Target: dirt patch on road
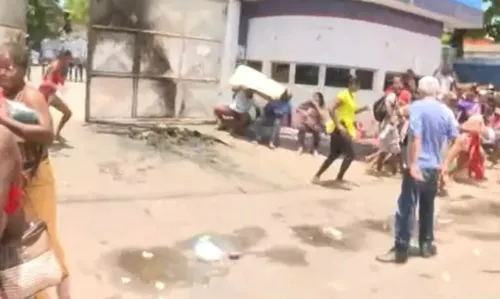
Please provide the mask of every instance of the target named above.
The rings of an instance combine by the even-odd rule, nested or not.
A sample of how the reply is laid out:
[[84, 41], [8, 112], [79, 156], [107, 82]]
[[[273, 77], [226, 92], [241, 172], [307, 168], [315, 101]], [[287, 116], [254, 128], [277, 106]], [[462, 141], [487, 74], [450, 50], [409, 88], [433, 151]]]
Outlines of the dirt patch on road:
[[[274, 190], [280, 189], [279, 185], [262, 178], [260, 174], [243, 170], [242, 166], [234, 160], [230, 152], [237, 150], [222, 140], [214, 136], [203, 133], [195, 129], [191, 129], [175, 126], [150, 126], [146, 127], [136, 126], [110, 125], [96, 125], [91, 128], [97, 133], [102, 134], [110, 134], [124, 138], [124, 146], [131, 150], [142, 151], [141, 147], [148, 146], [156, 149], [158, 154], [162, 157], [162, 161], [166, 163], [172, 161], [187, 160], [196, 164], [203, 170], [213, 172], [222, 175], [230, 180], [233, 178], [265, 187]], [[144, 172], [144, 168], [139, 168], [136, 172]], [[151, 151], [144, 154], [151, 155]], [[245, 189], [239, 191], [246, 193]], [[116, 175], [116, 171], [112, 173]]]

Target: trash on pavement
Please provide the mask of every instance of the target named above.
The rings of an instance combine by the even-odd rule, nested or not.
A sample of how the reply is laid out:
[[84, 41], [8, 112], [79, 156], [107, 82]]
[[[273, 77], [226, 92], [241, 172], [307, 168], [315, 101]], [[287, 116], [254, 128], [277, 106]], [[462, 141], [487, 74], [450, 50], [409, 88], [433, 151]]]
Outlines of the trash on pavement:
[[327, 227], [323, 228], [323, 233], [327, 235], [332, 237], [334, 240], [341, 241], [343, 238], [343, 232], [332, 227]]
[[161, 290], [160, 291], [165, 289], [166, 285], [165, 283], [158, 281], [156, 282], [155, 283], [155, 287], [157, 290]]
[[194, 246], [194, 252], [197, 258], [203, 261], [210, 262], [214, 262], [222, 260], [225, 256], [225, 252], [212, 242], [212, 238], [208, 235], [204, 235], [197, 240]]
[[154, 256], [155, 255], [151, 252], [147, 251], [143, 251], [142, 253], [142, 257], [149, 260], [150, 258], [151, 260]]

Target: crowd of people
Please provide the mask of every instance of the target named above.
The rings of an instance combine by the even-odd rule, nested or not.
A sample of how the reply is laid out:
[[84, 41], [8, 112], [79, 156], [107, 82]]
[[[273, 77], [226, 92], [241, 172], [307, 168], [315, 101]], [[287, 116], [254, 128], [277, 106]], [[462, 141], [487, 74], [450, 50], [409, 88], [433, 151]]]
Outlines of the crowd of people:
[[396, 215], [396, 238], [394, 246], [388, 253], [377, 257], [380, 262], [405, 263], [408, 259], [409, 243], [413, 224], [416, 216], [415, 209], [419, 207], [419, 243], [422, 257], [432, 257], [437, 251], [434, 242], [434, 203], [436, 195], [446, 191], [448, 181], [465, 172], [471, 178], [479, 181], [485, 179], [485, 163], [489, 159], [494, 165], [500, 157], [500, 102], [494, 86], [471, 83], [458, 83], [450, 68], [441, 67], [434, 75], [418, 78], [411, 69], [403, 75], [392, 78], [392, 84], [372, 106], [358, 106], [356, 95], [360, 82], [354, 77], [350, 78], [348, 88], [340, 92], [328, 106], [321, 92], [315, 92], [311, 99], [292, 109], [290, 102], [292, 95], [288, 89], [280, 99], [268, 102], [253, 121], [249, 114], [250, 109], [255, 106], [255, 91], [240, 86], [234, 87], [234, 95], [231, 104], [216, 106], [214, 110], [219, 129], [228, 129], [233, 134], [248, 135], [249, 128], [253, 128], [255, 140], [261, 141], [265, 126], [270, 128], [268, 147], [275, 148], [279, 139], [279, 133], [282, 126], [292, 126], [297, 129], [298, 149], [301, 154], [306, 148], [304, 135], [311, 134], [313, 143], [310, 152], [316, 155], [322, 133], [330, 137], [329, 151], [326, 158], [312, 179], [312, 183], [321, 183], [321, 176], [337, 158], [344, 156], [336, 178], [337, 184], [348, 184], [345, 175], [355, 157], [354, 145], [359, 136], [356, 114], [371, 110], [379, 126], [376, 151], [367, 157], [368, 169], [380, 175], [388, 170], [390, 174], [402, 173], [402, 190], [398, 201]]
[[[410, 70], [403, 77], [394, 77], [391, 85], [372, 107], [358, 105], [356, 95], [360, 82], [354, 77], [350, 78], [347, 88], [339, 93], [334, 101], [327, 104], [321, 92], [315, 92], [310, 99], [294, 109], [290, 103], [293, 94], [287, 89], [279, 99], [268, 102], [258, 114], [257, 120], [252, 123], [248, 113], [255, 103], [255, 91], [240, 86], [234, 87], [233, 101], [228, 105], [219, 105], [213, 108], [219, 127], [228, 129], [233, 134], [245, 134], [251, 124], [254, 128], [254, 138], [258, 141], [264, 140], [264, 128], [270, 128], [268, 146], [272, 148], [278, 146], [280, 127], [292, 125], [298, 129], [298, 149], [300, 153], [309, 152], [316, 155], [322, 133], [330, 137], [329, 151], [326, 158], [312, 179], [312, 183], [319, 183], [322, 175], [338, 157], [344, 156], [336, 179], [339, 184], [345, 184], [345, 176], [355, 156], [354, 145], [359, 136], [356, 123], [356, 115], [371, 110], [375, 119], [379, 122], [379, 146], [377, 151], [369, 157], [369, 166], [381, 173], [387, 166], [392, 173], [402, 172], [402, 191], [397, 201], [395, 242], [389, 253], [376, 257], [381, 262], [406, 263], [409, 256], [409, 244], [418, 206], [420, 254], [427, 258], [438, 253], [434, 241], [434, 210], [435, 198], [440, 188], [444, 189], [452, 176], [466, 169], [469, 175], [479, 180], [485, 179], [484, 166], [488, 157], [495, 163], [498, 158], [500, 119], [494, 87], [474, 84], [458, 84], [449, 71], [444, 69], [437, 74], [418, 79]], [[62, 248], [57, 236], [55, 187], [47, 148], [59, 134], [68, 118], [64, 116], [55, 132], [48, 106], [61, 107], [57, 94], [64, 82], [64, 70], [72, 61], [71, 52], [64, 51], [51, 64], [40, 87], [27, 84], [25, 77], [28, 61], [25, 45], [10, 43], [0, 45], [0, 89], [2, 101], [0, 105], [0, 154], [3, 158], [0, 170], [0, 238], [2, 246], [22, 243], [24, 234], [34, 218], [42, 221], [46, 224], [50, 246], [58, 261], [62, 278], [54, 284], [60, 299], [69, 299], [69, 275]], [[25, 123], [14, 118], [6, 100], [22, 104], [35, 112], [37, 123]], [[48, 285], [40, 285], [35, 298], [49, 298], [44, 290]], [[311, 134], [313, 143], [307, 151], [305, 141], [306, 134]], [[0, 298], [6, 298], [5, 289], [0, 289]], [[0, 259], [0, 271], [5, 271], [4, 261]], [[18, 268], [24, 261], [17, 261]]]

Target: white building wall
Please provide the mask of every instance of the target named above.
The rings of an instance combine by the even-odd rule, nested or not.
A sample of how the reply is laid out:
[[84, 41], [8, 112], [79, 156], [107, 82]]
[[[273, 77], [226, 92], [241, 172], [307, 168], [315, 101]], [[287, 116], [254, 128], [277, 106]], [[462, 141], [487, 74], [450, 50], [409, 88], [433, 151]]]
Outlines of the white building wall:
[[290, 87], [294, 95], [294, 105], [309, 98], [311, 93], [318, 90], [324, 92], [326, 101], [332, 99], [341, 88], [324, 87], [324, 77], [326, 65], [359, 69], [367, 69], [375, 71], [373, 90], [363, 90], [358, 93], [358, 103], [363, 104], [370, 104], [381, 96], [386, 72], [403, 72], [411, 68], [419, 75], [432, 74], [439, 65], [441, 56], [441, 43], [439, 38], [415, 33], [400, 29], [368, 22], [341, 18], [308, 16], [278, 16], [256, 18], [250, 19], [246, 52], [246, 60], [263, 61], [263, 71], [270, 76], [271, 62], [284, 62], [314, 64], [321, 65], [319, 86], [297, 85], [293, 83], [294, 73], [293, 64], [290, 73]]

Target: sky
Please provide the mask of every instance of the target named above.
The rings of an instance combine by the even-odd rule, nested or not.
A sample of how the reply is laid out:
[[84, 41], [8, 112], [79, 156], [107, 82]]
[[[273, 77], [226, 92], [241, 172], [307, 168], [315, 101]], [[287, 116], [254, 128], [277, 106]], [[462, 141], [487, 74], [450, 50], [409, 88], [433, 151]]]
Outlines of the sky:
[[[479, 9], [484, 9], [484, 4], [483, 0], [452, 0], [455, 2], [461, 3], [474, 8]], [[438, 1], [440, 0], [435, 0]]]

